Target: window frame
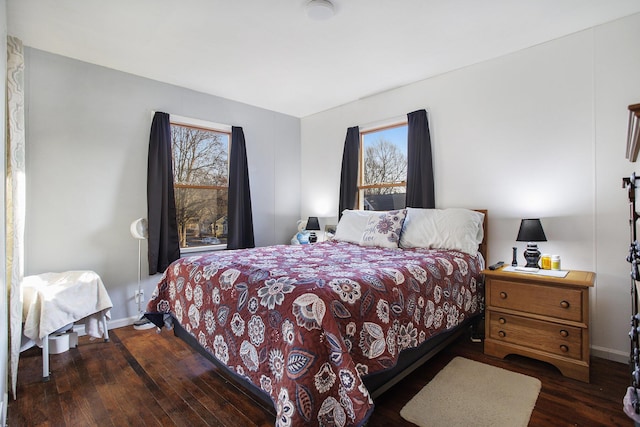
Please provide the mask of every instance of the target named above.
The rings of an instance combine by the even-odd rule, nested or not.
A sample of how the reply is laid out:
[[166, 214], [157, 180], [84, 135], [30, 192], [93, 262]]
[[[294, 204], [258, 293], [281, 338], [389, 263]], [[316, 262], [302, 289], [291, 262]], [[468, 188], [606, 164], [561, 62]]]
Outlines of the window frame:
[[368, 189], [380, 188], [407, 187], [406, 177], [404, 181], [394, 183], [372, 184], [363, 184], [364, 180], [364, 151], [365, 153], [364, 141], [365, 135], [383, 131], [389, 129], [403, 127], [408, 127], [408, 120], [405, 119], [385, 124], [371, 127], [365, 129], [361, 129], [359, 133], [360, 141], [358, 167], [358, 181], [356, 203], [357, 209], [364, 210], [364, 191]]
[[[170, 126], [180, 126], [223, 134], [226, 134], [228, 137], [227, 174], [229, 170], [230, 155], [232, 140], [232, 126], [203, 120], [174, 115], [170, 115]], [[181, 255], [185, 254], [223, 250], [227, 249], [227, 243], [222, 243], [218, 244], [214, 244], [190, 247], [180, 247], [180, 251]], [[173, 185], [174, 191], [179, 188], [187, 189], [216, 190], [229, 190], [229, 186], [203, 185], [187, 184], [175, 183], [175, 175]], [[173, 155], [173, 139], [172, 141], [172, 157]]]

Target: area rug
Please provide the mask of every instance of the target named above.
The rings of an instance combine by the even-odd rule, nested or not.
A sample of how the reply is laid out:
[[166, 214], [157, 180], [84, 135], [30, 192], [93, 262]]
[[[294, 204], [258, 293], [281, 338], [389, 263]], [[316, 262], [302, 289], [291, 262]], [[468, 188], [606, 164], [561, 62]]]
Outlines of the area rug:
[[403, 418], [421, 427], [458, 426], [477, 426], [506, 427], [527, 426], [541, 387], [541, 382], [535, 378], [460, 357], [456, 357], [443, 369], [416, 395], [404, 406], [400, 413]]

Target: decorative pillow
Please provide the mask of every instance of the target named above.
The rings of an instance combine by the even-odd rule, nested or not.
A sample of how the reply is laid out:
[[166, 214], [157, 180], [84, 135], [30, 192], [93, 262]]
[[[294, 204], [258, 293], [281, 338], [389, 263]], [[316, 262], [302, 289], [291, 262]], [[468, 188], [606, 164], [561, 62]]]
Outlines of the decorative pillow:
[[381, 212], [362, 210], [344, 210], [337, 226], [333, 240], [343, 241], [358, 244], [360, 243], [363, 233], [367, 225], [368, 220], [370, 216], [381, 213]]
[[407, 213], [400, 240], [400, 248], [433, 248], [457, 250], [473, 255], [477, 254], [478, 246], [482, 241], [484, 235], [483, 226], [484, 213], [459, 208], [441, 209], [429, 209], [407, 208]]
[[398, 248], [398, 244], [402, 228], [406, 214], [406, 210], [396, 210], [379, 213], [369, 217], [366, 228], [362, 234], [360, 245], [365, 246], [375, 246], [389, 248]]

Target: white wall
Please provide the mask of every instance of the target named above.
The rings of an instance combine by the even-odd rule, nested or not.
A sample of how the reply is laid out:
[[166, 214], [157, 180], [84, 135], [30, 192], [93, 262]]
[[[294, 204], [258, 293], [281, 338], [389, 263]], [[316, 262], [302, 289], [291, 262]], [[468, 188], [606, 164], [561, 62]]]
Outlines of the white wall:
[[640, 103], [640, 14], [595, 29], [594, 36], [594, 111], [595, 119], [592, 124], [596, 142], [595, 172], [596, 176], [596, 238], [598, 285], [594, 311], [596, 315], [592, 342], [596, 351], [608, 352], [610, 348], [627, 354], [629, 350], [628, 332], [631, 311], [629, 265], [625, 260], [630, 242], [629, 212], [627, 192], [622, 186], [622, 178], [630, 176], [634, 172], [640, 176], [640, 165], [626, 160], [624, 154], [626, 145], [628, 118], [627, 105]]
[[[153, 110], [172, 114], [243, 127], [247, 145], [256, 246], [287, 243], [296, 230], [296, 221], [300, 216], [300, 127], [299, 119], [289, 116], [142, 78], [30, 48], [25, 48], [27, 200], [25, 274], [78, 269], [95, 270], [102, 278], [113, 302], [112, 325], [117, 326], [137, 317], [137, 306], [133, 299], [137, 284], [138, 242], [129, 234], [129, 225], [134, 219], [146, 216], [146, 176], [149, 133]], [[158, 277], [152, 277], [144, 283], [145, 295], [150, 296]], [[142, 255], [146, 261], [146, 244]]]
[[437, 207], [485, 208], [489, 210], [489, 262], [511, 261], [511, 247], [518, 246], [520, 263], [524, 245], [515, 241], [520, 218], [541, 217], [549, 242], [539, 244], [542, 251], [561, 255], [564, 268], [597, 271], [597, 283], [591, 294], [592, 343], [595, 354], [623, 361], [628, 357], [628, 321], [630, 313], [628, 267], [624, 260], [628, 246], [628, 216], [626, 192], [621, 189], [621, 178], [636, 169], [623, 158], [626, 141], [627, 105], [640, 102], [640, 88], [637, 77], [640, 66], [640, 14], [515, 53], [406, 86], [302, 119], [302, 212], [303, 217], [312, 214], [337, 216], [341, 158], [346, 130], [349, 126], [366, 125], [425, 108], [429, 116], [433, 148]]

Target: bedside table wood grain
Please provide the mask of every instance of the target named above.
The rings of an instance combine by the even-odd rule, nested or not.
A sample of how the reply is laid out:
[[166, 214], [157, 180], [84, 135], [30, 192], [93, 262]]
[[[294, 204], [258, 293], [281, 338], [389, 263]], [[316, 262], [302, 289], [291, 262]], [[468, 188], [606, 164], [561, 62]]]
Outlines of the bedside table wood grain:
[[485, 280], [485, 331], [484, 352], [488, 355], [503, 358], [509, 354], [517, 354], [547, 362], [557, 367], [563, 375], [580, 381], [589, 382], [589, 360], [590, 356], [589, 335], [589, 288], [594, 286], [595, 276], [593, 272], [572, 270], [563, 278], [513, 272], [506, 272], [502, 270], [484, 270]]

